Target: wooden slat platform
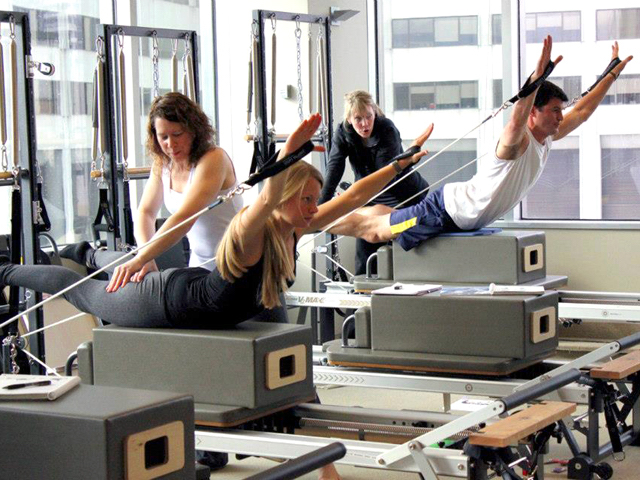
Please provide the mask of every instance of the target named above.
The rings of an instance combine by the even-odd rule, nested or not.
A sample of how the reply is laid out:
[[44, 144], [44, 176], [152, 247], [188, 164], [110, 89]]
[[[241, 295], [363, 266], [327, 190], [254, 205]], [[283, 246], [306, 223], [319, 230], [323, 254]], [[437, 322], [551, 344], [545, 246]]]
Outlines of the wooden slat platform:
[[576, 410], [576, 405], [572, 403], [560, 402], [545, 402], [530, 407], [513, 415], [488, 426], [477, 433], [470, 435], [469, 440], [471, 444], [489, 447], [505, 447], [516, 444], [520, 440], [557, 421], [572, 413]]
[[626, 354], [603, 365], [591, 369], [590, 374], [592, 378], [615, 380], [621, 380], [634, 373], [640, 371], [640, 351], [636, 350]]

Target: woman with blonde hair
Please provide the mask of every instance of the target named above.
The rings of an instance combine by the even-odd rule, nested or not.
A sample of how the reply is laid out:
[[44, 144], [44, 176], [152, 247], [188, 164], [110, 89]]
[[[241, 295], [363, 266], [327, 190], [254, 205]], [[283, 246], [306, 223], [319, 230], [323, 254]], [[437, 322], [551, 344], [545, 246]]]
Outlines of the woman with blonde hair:
[[[356, 90], [344, 95], [344, 121], [338, 125], [332, 138], [332, 144], [326, 168], [325, 182], [320, 199], [320, 205], [332, 199], [345, 170], [345, 161], [348, 157], [356, 181], [388, 165], [391, 159], [403, 151], [401, 136], [393, 122], [385, 116], [370, 94], [363, 90]], [[428, 184], [420, 174], [416, 173], [407, 177], [404, 181], [378, 197], [373, 203], [394, 207], [410, 197], [417, 196], [403, 206], [412, 205], [420, 201], [426, 194]], [[368, 257], [378, 249], [381, 243], [369, 243], [359, 238], [356, 242], [356, 261], [355, 274], [364, 274]]]

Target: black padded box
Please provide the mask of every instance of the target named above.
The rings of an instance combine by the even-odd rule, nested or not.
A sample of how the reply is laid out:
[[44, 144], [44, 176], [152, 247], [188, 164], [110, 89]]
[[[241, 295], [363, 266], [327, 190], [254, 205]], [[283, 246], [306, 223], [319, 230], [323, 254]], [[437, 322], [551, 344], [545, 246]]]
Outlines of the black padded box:
[[81, 359], [92, 357], [92, 371], [81, 364], [82, 381], [92, 376], [94, 384], [180, 392], [192, 394], [196, 403], [256, 408], [267, 407], [290, 399], [314, 395], [311, 346], [312, 338], [311, 328], [299, 325], [245, 321], [232, 329], [218, 330], [195, 330], [132, 328], [110, 326], [94, 329], [93, 356], [78, 352]]
[[80, 385], [56, 400], [0, 401], [0, 440], [2, 447], [0, 458], [0, 480], [34, 480], [38, 479], [91, 480], [155, 479], [172, 480], [195, 479], [195, 453], [193, 400], [190, 396], [165, 392]]

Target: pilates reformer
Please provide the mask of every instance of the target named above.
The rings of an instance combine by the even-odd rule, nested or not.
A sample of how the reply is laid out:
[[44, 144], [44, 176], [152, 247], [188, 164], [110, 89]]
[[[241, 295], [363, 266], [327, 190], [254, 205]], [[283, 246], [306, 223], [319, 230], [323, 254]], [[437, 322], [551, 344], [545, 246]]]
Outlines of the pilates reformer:
[[[161, 87], [159, 40], [171, 40], [170, 76], [161, 83], [168, 85], [171, 92], [180, 90], [178, 52], [179, 45], [183, 44], [181, 88], [184, 94], [197, 101], [199, 93], [197, 56], [197, 33], [190, 31], [111, 25], [99, 25], [97, 29], [96, 44], [97, 61], [94, 75], [93, 138], [91, 178], [96, 182], [99, 193], [99, 204], [92, 231], [95, 243], [116, 250], [126, 249], [135, 244], [130, 199], [130, 181], [149, 178], [150, 167], [141, 166], [129, 167], [130, 145], [128, 130], [130, 125], [137, 129], [136, 122], [131, 122], [138, 112], [128, 112], [127, 92], [132, 82], [134, 91], [139, 79], [128, 79], [126, 72], [127, 58], [132, 55], [131, 40], [151, 41], [152, 79], [152, 96], [159, 96]], [[100, 239], [100, 233], [106, 233], [106, 242]]]
[[[310, 334], [308, 327], [272, 324], [253, 325], [249, 322], [234, 331], [185, 331], [169, 333], [156, 329], [128, 329], [113, 327], [99, 329], [93, 343], [79, 349], [80, 373], [84, 381], [98, 385], [131, 387], [132, 383], [147, 389], [187, 390], [196, 397], [196, 448], [267, 457], [293, 458], [327, 443], [316, 436], [342, 438], [347, 448], [344, 463], [375, 468], [420, 472], [427, 478], [437, 478], [440, 474], [480, 480], [490, 467], [500, 472], [506, 466], [498, 459], [520, 459], [529, 473], [542, 456], [544, 444], [551, 436], [566, 439], [574, 456], [569, 463], [573, 478], [610, 478], [611, 468], [601, 460], [613, 452], [621, 459], [623, 446], [636, 443], [640, 432], [640, 418], [634, 417], [632, 424], [627, 424], [628, 414], [638, 412], [640, 358], [634, 353], [597, 367], [590, 367], [594, 361], [603, 359], [640, 343], [640, 333], [621, 339], [598, 352], [584, 356], [528, 382], [504, 382], [501, 393], [492, 392], [491, 397], [502, 397], [479, 410], [463, 416], [446, 413], [335, 407], [304, 403], [305, 398], [313, 397], [313, 385], [308, 381]], [[173, 345], [200, 352], [188, 364], [173, 355], [158, 355], [157, 345]], [[535, 399], [546, 400], [519, 416], [508, 417], [503, 423], [491, 425], [493, 417]], [[604, 410], [611, 441], [600, 446], [598, 435], [598, 412]], [[576, 403], [588, 406], [589, 423], [586, 427], [580, 418], [566, 422]], [[532, 454], [516, 453], [507, 448], [522, 439], [533, 442]], [[587, 436], [587, 450], [582, 453], [570, 427]], [[220, 388], [232, 370], [234, 374], [234, 391]], [[203, 378], [201, 369], [212, 362], [220, 367]], [[347, 380], [345, 375], [343, 385], [371, 386]], [[326, 375], [341, 377], [343, 368]], [[194, 367], [200, 381], [191, 383]], [[623, 408], [617, 409], [615, 402], [623, 402]], [[235, 349], [223, 347], [231, 341]], [[245, 359], [241, 367], [235, 357]], [[225, 362], [215, 357], [223, 354]], [[314, 380], [318, 383], [314, 367]], [[116, 373], [126, 371], [126, 376]]]

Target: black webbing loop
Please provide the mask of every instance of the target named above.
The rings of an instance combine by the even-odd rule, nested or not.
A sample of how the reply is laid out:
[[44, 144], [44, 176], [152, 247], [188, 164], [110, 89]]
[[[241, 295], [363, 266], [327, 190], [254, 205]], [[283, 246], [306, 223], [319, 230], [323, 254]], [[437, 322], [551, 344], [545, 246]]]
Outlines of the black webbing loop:
[[46, 209], [46, 205], [43, 198], [42, 187], [42, 182], [38, 181], [36, 185], [36, 195], [38, 207], [39, 208], [38, 215], [38, 223], [36, 228], [39, 233], [44, 232], [50, 231], [51, 227], [51, 222]]
[[[12, 205], [11, 216], [11, 224], [10, 255], [12, 264], [17, 265], [21, 265], [21, 256], [22, 220], [22, 204], [21, 189], [15, 187], [12, 192], [12, 196], [11, 201]], [[16, 286], [11, 286], [9, 290], [9, 318], [18, 314], [19, 310], [20, 299], [19, 295], [20, 291], [20, 287]], [[10, 332], [17, 332], [17, 327], [15, 323], [6, 329]]]
[[416, 145], [413, 145], [403, 152], [392, 158], [389, 163], [400, 160], [405, 159], [414, 155], [420, 152], [420, 147]]
[[534, 92], [549, 76], [552, 72], [555, 67], [554, 61], [549, 61], [542, 75], [531, 83], [531, 76], [529, 76], [527, 80], [519, 92], [514, 96], [507, 101], [507, 103], [515, 104], [519, 100], [528, 96]]
[[[95, 218], [92, 225], [92, 229], [93, 239], [96, 244], [101, 243], [99, 232], [115, 232], [115, 224], [109, 208], [108, 189], [100, 187], [99, 190], [99, 207]], [[105, 220], [105, 224], [101, 224], [103, 219]]]
[[614, 57], [611, 61], [600, 76], [597, 79], [594, 84], [590, 86], [587, 90], [580, 95], [580, 99], [581, 98], [588, 94], [592, 89], [602, 81], [602, 79], [606, 77], [617, 65], [621, 63], [620, 57]]
[[263, 154], [260, 141], [256, 139], [254, 142], [254, 149], [249, 173], [252, 174], [259, 170], [261, 170], [275, 162], [275, 157], [274, 156], [276, 145], [275, 140], [270, 140], [267, 149], [267, 159]]
[[254, 146], [251, 164], [249, 173], [252, 174], [262, 167], [265, 163], [260, 147], [260, 143], [256, 138], [254, 141]]
[[243, 183], [249, 186], [253, 186], [262, 181], [281, 172], [304, 157], [312, 151], [314, 147], [312, 141], [308, 141], [298, 149], [280, 161], [275, 161], [279, 152], [275, 152], [267, 162], [265, 167], [253, 174]]

